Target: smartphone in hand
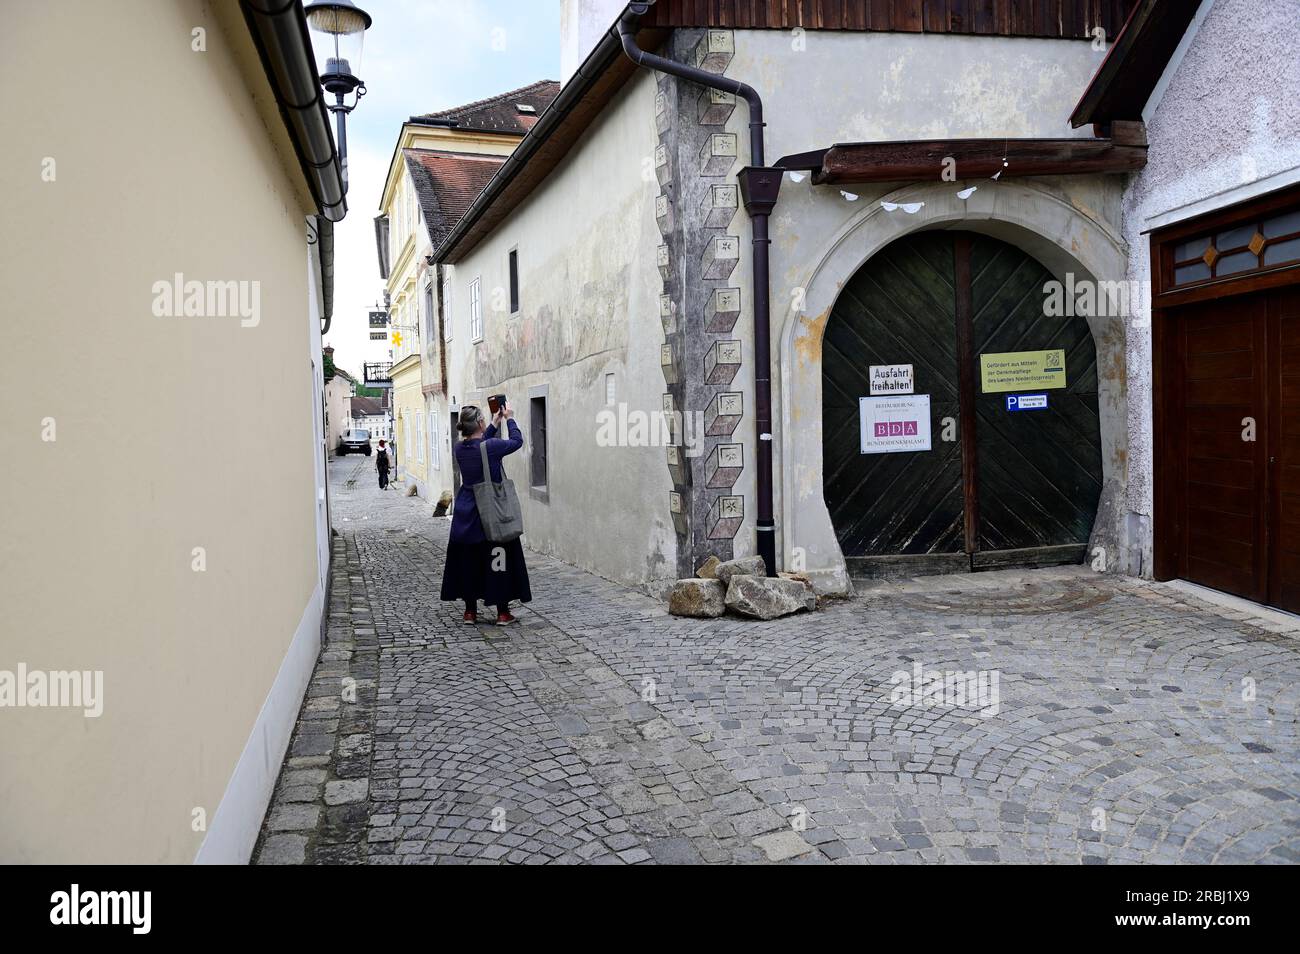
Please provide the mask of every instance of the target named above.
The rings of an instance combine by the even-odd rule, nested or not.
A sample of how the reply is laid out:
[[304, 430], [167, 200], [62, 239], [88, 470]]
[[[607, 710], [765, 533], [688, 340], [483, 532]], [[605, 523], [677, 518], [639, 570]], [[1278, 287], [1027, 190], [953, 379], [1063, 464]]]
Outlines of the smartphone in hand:
[[507, 399], [505, 394], [489, 396], [488, 400], [490, 412], [493, 417], [502, 412], [505, 408]]

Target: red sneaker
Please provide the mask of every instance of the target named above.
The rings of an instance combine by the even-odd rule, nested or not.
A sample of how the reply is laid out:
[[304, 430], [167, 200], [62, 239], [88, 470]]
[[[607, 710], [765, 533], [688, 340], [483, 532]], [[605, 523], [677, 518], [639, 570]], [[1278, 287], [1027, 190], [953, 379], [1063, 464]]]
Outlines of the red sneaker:
[[463, 621], [465, 624], [472, 625], [477, 623], [477, 617], [476, 613], [466, 611], [463, 615]]
[[499, 614], [495, 622], [495, 625], [504, 626], [517, 622], [517, 618], [508, 612], [503, 614]]

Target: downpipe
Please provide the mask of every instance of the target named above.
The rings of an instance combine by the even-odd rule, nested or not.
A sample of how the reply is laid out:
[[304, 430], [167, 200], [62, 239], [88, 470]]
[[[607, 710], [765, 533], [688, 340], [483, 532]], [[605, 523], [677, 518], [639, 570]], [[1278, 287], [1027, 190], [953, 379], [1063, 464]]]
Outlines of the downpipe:
[[737, 174], [741, 196], [751, 223], [751, 253], [754, 306], [755, 415], [756, 431], [756, 513], [757, 551], [764, 561], [767, 577], [776, 576], [775, 530], [773, 516], [773, 491], [771, 403], [769, 248], [768, 218], [777, 200], [783, 170], [765, 167], [763, 106], [758, 92], [746, 83], [671, 60], [643, 50], [636, 45], [635, 35], [639, 20], [649, 9], [650, 3], [630, 3], [616, 26], [624, 53], [637, 65], [679, 77], [707, 87], [731, 93], [746, 100], [749, 119], [750, 163]]

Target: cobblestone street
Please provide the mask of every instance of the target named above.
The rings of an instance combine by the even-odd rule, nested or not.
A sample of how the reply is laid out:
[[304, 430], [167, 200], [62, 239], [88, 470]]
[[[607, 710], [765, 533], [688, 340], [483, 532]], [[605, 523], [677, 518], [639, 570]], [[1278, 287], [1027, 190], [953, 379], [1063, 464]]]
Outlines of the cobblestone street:
[[[255, 855], [257, 863], [624, 863], [825, 862], [1286, 863], [1300, 862], [1300, 751], [1296, 724], [1300, 645], [1295, 629], [1209, 604], [1172, 587], [1101, 577], [1084, 568], [982, 574], [875, 586], [813, 613], [770, 622], [673, 619], [659, 602], [530, 551], [534, 598], [513, 628], [462, 625], [460, 607], [437, 600], [448, 521], [432, 517], [429, 502], [376, 489], [371, 458], [347, 458], [329, 463], [336, 537], [329, 631]], [[980, 696], [900, 696], [914, 673], [979, 673]]]

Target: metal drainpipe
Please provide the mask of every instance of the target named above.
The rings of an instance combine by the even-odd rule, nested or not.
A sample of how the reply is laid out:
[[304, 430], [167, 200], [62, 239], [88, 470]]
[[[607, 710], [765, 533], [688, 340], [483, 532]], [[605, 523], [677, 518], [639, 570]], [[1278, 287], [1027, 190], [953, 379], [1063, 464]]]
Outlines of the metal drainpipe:
[[761, 98], [754, 88], [742, 82], [646, 52], [636, 45], [635, 34], [640, 17], [648, 11], [650, 3], [631, 3], [616, 25], [624, 52], [636, 64], [743, 97], [749, 107], [750, 165], [740, 171], [738, 178], [742, 198], [751, 222], [752, 239], [751, 248], [754, 307], [755, 393], [757, 447], [756, 452], [757, 542], [759, 555], [763, 558], [768, 576], [776, 576], [775, 530], [773, 516], [769, 271], [768, 217], [777, 199], [783, 171], [764, 166], [763, 113]]

